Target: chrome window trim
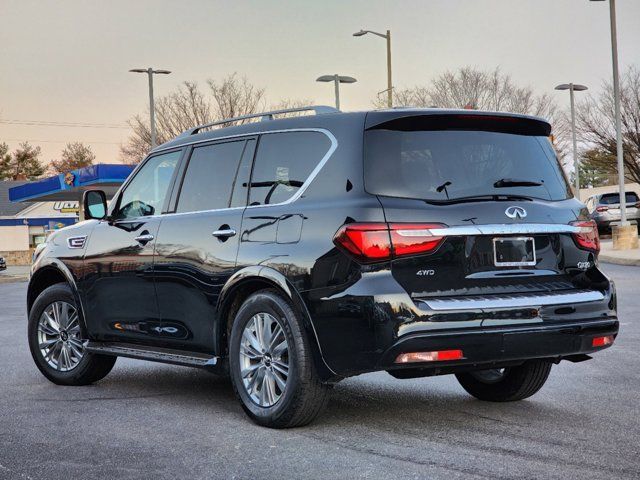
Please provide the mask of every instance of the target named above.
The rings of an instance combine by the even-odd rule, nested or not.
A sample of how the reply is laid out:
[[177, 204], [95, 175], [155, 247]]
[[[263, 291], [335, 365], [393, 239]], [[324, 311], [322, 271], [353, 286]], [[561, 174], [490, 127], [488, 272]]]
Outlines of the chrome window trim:
[[416, 299], [418, 305], [434, 311], [457, 310], [494, 309], [507, 308], [532, 307], [581, 303], [599, 301], [605, 298], [602, 292], [593, 290], [573, 290], [563, 293], [541, 293], [502, 295], [472, 296], [467, 297]]
[[[182, 148], [202, 143], [221, 141], [246, 137], [254, 137], [269, 134], [295, 132], [309, 132], [309, 131], [322, 133], [330, 140], [331, 145], [323, 157], [309, 175], [303, 184], [295, 194], [284, 202], [274, 204], [233, 207], [185, 212], [174, 212], [137, 218], [164, 218], [172, 216], [220, 212], [244, 209], [249, 209], [279, 206], [292, 203], [302, 196], [311, 183], [319, 173], [338, 147], [338, 142], [334, 135], [328, 130], [323, 128], [295, 128], [291, 129], [284, 129], [259, 132], [246, 133], [215, 138], [186, 143], [179, 146], [173, 146], [155, 150], [150, 154], [148, 158], [166, 150], [170, 150], [178, 148]], [[112, 198], [117, 198], [121, 191], [126, 185], [125, 183]]]

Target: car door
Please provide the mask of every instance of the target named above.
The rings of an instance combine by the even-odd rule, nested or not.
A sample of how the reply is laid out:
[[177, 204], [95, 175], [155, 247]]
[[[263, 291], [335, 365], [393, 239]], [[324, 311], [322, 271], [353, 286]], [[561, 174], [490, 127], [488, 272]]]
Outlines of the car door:
[[175, 212], [164, 215], [157, 237], [154, 273], [158, 298], [158, 306], [162, 324], [162, 338], [165, 346], [193, 351], [215, 352], [214, 337], [214, 323], [216, 319], [216, 305], [222, 288], [228, 279], [236, 270], [236, 258], [243, 211], [246, 205], [249, 176], [256, 142], [254, 137], [194, 146], [188, 153], [188, 159], [173, 208]]
[[154, 249], [161, 218], [160, 214], [167, 202], [167, 197], [182, 151], [177, 150], [149, 157], [135, 173], [114, 201], [109, 219], [100, 222], [94, 229], [88, 241], [85, 259], [85, 274], [79, 284], [84, 301], [86, 322], [92, 339], [104, 341], [120, 341], [142, 343], [151, 343], [158, 334], [159, 318], [155, 289], [152, 274]]

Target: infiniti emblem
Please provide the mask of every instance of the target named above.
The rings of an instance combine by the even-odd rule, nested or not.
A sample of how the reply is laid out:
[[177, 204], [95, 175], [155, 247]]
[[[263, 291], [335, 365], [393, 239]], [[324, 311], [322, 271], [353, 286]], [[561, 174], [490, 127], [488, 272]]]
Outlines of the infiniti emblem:
[[510, 206], [512, 207], [508, 207], [505, 211], [506, 216], [513, 219], [521, 219], [526, 217], [527, 213], [525, 209], [521, 207], [517, 206]]

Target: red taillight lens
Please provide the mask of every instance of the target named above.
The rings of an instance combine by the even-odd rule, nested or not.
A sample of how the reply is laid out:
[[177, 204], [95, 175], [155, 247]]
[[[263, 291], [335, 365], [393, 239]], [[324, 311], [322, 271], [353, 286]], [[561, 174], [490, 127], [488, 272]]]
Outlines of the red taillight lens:
[[608, 211], [609, 208], [606, 206], [600, 206], [596, 208], [596, 211], [599, 212], [603, 212]]
[[390, 224], [390, 233], [393, 250], [395, 256], [413, 255], [432, 252], [439, 246], [444, 237], [434, 235], [430, 230], [443, 228], [441, 224]]
[[583, 221], [573, 222], [572, 225], [579, 228], [580, 232], [573, 234], [573, 237], [579, 247], [583, 249], [593, 251], [596, 253], [600, 251], [600, 244], [597, 226], [595, 222], [593, 220], [589, 221]]
[[592, 347], [602, 347], [612, 345], [614, 341], [614, 336], [612, 335], [608, 335], [606, 336], [594, 337], [592, 340]]
[[344, 248], [361, 261], [375, 261], [390, 258], [391, 254], [391, 247], [388, 226], [386, 223], [355, 223], [345, 225], [338, 231], [334, 237], [334, 242]]
[[434, 235], [431, 230], [445, 227], [440, 224], [410, 224], [396, 223], [392, 224], [380, 223], [353, 223], [342, 226], [334, 238], [334, 242], [345, 249], [362, 262], [372, 262], [410, 255], [431, 253], [439, 246], [444, 237]]

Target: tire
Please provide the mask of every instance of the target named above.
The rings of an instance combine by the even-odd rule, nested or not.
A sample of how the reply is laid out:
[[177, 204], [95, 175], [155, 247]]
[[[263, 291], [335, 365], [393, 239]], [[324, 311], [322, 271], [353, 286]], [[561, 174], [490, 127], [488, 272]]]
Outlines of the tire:
[[[57, 335], [46, 335], [43, 345], [61, 340], [64, 331], [66, 340], [58, 343], [59, 349], [54, 351], [48, 361], [40, 347], [40, 336], [45, 335], [45, 330], [52, 333], [56, 331], [51, 323], [41, 326], [40, 321], [45, 311], [51, 312], [55, 305], [62, 305], [67, 304], [77, 311], [78, 307], [69, 285], [64, 282], [50, 286], [37, 297], [30, 311], [28, 322], [28, 340], [31, 354], [37, 367], [45, 377], [55, 384], [74, 386], [87, 385], [103, 379], [112, 369], [118, 357], [90, 353], [79, 347], [83, 341], [77, 327], [77, 314], [74, 322], [72, 311], [67, 309], [65, 315], [71, 318], [68, 335], [65, 328], [59, 328]], [[62, 344], [69, 356], [62, 355]], [[61, 355], [55, 363], [56, 351]], [[64, 320], [59, 323], [54, 322], [53, 325], [64, 325]], [[54, 362], [57, 366], [53, 365], [48, 362]], [[80, 357], [75, 353], [80, 352]]]
[[461, 385], [469, 394], [483, 401], [502, 402], [517, 401], [530, 397], [540, 390], [546, 381], [551, 371], [552, 363], [544, 360], [530, 360], [519, 366], [506, 368], [500, 374], [495, 370], [489, 370], [456, 374], [457, 379]]
[[[243, 303], [234, 318], [229, 339], [229, 360], [231, 381], [236, 395], [239, 399], [244, 410], [255, 423], [269, 428], [290, 428], [306, 425], [315, 419], [326, 406], [329, 396], [329, 386], [321, 382], [313, 361], [310, 341], [305, 331], [301, 317], [292, 307], [290, 303], [275, 290], [264, 290], [253, 294]], [[268, 347], [264, 355], [254, 355], [256, 342], [261, 334], [253, 328], [260, 325], [273, 340], [259, 345], [275, 344], [274, 348]], [[276, 377], [280, 379], [287, 378], [284, 387], [276, 381]], [[242, 378], [242, 370], [252, 373]], [[286, 340], [287, 348], [284, 352], [282, 340]], [[286, 377], [281, 373], [288, 370]], [[284, 364], [288, 364], [288, 369], [283, 368]]]

